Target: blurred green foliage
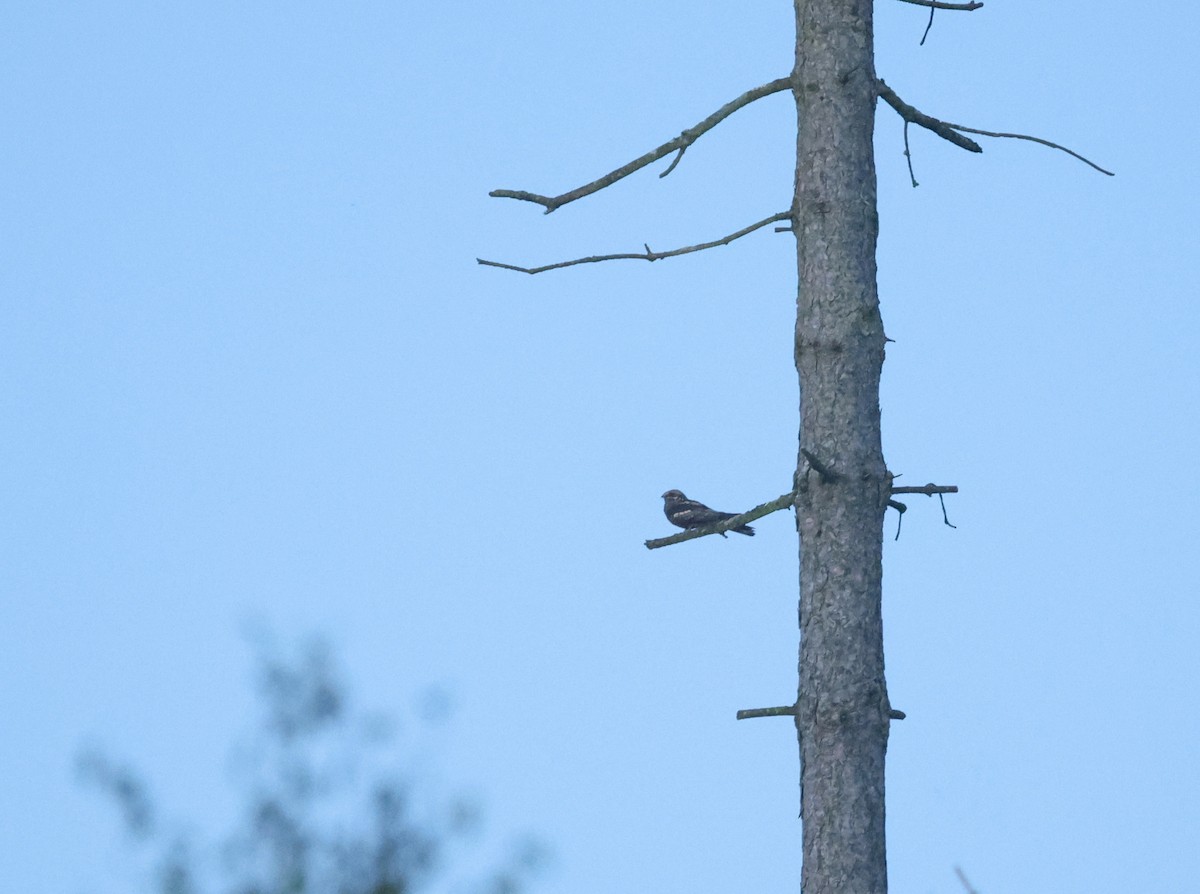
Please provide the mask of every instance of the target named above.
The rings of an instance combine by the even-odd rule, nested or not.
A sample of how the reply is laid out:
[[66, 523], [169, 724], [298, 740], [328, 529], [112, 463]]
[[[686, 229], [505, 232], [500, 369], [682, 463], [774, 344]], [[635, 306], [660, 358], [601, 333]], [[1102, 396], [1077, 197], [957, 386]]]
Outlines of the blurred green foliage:
[[[452, 889], [480, 894], [520, 894], [545, 862], [546, 849], [531, 837], [520, 840], [492, 865], [469, 848], [481, 825], [476, 804], [459, 796], [434, 799], [418, 782], [414, 759], [397, 760], [392, 723], [379, 717], [355, 717], [349, 712], [347, 690], [324, 642], [315, 639], [301, 646], [289, 660], [258, 638], [258, 696], [262, 711], [261, 725], [247, 747], [234, 750], [235, 784], [246, 802], [232, 831], [208, 841], [163, 822], [145, 784], [135, 771], [94, 748], [80, 752], [77, 764], [82, 779], [104, 791], [118, 808], [129, 837], [153, 850], [154, 867], [146, 887], [157, 894], [408, 894]], [[420, 719], [428, 725], [448, 713], [446, 695], [434, 692], [425, 699]]]

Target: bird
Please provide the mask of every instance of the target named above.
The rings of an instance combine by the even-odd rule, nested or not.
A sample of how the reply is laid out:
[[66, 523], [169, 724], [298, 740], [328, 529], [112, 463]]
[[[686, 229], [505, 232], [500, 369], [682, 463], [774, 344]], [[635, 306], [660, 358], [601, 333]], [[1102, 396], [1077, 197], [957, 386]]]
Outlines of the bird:
[[[676, 526], [689, 530], [708, 527], [733, 517], [738, 514], [714, 510], [698, 501], [689, 499], [679, 490], [671, 489], [662, 494], [664, 501], [664, 512], [669, 521]], [[754, 528], [748, 525], [741, 525], [731, 530], [749, 536], [754, 536]], [[719, 532], [724, 538], [725, 532]]]

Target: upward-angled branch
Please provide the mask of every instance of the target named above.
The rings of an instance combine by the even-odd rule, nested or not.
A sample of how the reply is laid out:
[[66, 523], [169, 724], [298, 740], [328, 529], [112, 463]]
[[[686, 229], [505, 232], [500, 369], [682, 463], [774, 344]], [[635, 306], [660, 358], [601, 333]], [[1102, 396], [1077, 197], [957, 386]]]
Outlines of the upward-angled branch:
[[766, 515], [792, 506], [797, 492], [792, 491], [745, 512], [705, 528], [690, 529], [678, 534], [667, 537], [645, 541], [645, 546], [649, 549], [654, 549], [693, 539], [734, 529]]
[[[726, 104], [695, 126], [684, 131], [676, 138], [596, 180], [555, 197], [549, 197], [525, 191], [499, 189], [489, 192], [490, 197], [501, 197], [533, 202], [542, 205], [549, 213], [566, 204], [596, 192], [614, 183], [673, 152], [681, 153], [701, 136], [737, 110], [760, 98], [789, 89], [791, 79], [785, 77], [764, 84], [745, 93]], [[674, 168], [677, 158], [663, 175]]]

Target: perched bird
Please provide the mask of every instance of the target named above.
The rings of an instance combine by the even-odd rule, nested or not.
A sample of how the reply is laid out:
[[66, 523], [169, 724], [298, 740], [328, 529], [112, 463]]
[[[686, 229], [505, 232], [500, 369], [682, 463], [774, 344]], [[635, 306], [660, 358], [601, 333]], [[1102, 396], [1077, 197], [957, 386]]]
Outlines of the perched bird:
[[[714, 510], [699, 502], [688, 499], [680, 490], [672, 489], [661, 495], [664, 500], [664, 513], [671, 523], [682, 528], [689, 529], [704, 528], [733, 517], [738, 514]], [[748, 525], [742, 525], [731, 530], [749, 536], [754, 536], [754, 529]], [[725, 536], [723, 531], [720, 536]]]

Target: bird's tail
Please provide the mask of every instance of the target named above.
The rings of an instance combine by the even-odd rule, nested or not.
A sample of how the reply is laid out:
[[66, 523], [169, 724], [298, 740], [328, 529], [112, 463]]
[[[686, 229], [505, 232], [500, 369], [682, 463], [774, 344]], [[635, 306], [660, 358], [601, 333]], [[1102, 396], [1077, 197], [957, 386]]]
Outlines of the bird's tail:
[[753, 527], [748, 525], [742, 525], [742, 526], [732, 529], [735, 532], [749, 536], [754, 536], [755, 532]]

